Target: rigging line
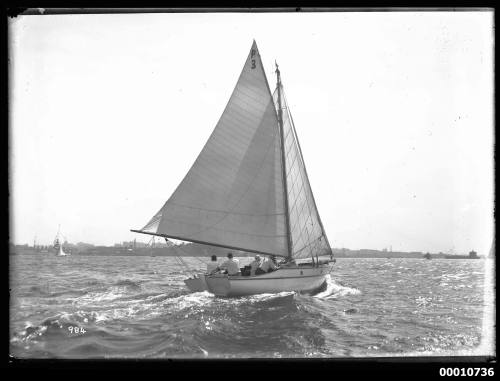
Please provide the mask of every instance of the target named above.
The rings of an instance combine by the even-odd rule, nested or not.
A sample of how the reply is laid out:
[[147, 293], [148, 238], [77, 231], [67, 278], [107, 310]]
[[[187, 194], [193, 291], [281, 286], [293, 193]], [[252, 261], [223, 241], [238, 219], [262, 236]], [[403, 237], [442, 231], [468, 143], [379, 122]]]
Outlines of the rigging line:
[[[290, 171], [291, 172], [287, 173], [287, 178], [290, 177], [290, 180], [294, 173], [292, 173], [292, 168], [299, 159], [298, 160], [298, 155], [296, 151], [292, 162], [290, 165]], [[288, 156], [292, 155], [292, 150], [290, 150], [288, 154]], [[290, 144], [292, 147], [294, 140], [292, 136], [292, 138], [292, 143]], [[299, 172], [301, 171], [299, 170], [298, 170]]]
[[[311, 241], [303, 246], [298, 250], [294, 252], [294, 254], [298, 254], [302, 251], [306, 249], [312, 245], [317, 242], [322, 238], [320, 237], [318, 238], [316, 238]], [[302, 237], [302, 235], [299, 235], [299, 237]]]
[[183, 259], [179, 256], [175, 256], [175, 257], [182, 268], [183, 266], [187, 272], [194, 274], [196, 273], [195, 270], [192, 270]]
[[[174, 255], [174, 258], [179, 266], [183, 267], [183, 266], [182, 262], [181, 262], [179, 257], [176, 255]], [[176, 250], [175, 245], [173, 245], [173, 248], [175, 252]], [[168, 243], [169, 242], [167, 238], [165, 238], [166, 243]], [[187, 269], [188, 271], [190, 270], [188, 269]]]
[[183, 267], [179, 260], [178, 256], [174, 256], [174, 258], [176, 261], [178, 266]]
[[[184, 266], [187, 270], [196, 275], [197, 270], [193, 269], [191, 269], [189, 265], [186, 262], [181, 256], [179, 256], [175, 257], [179, 259], [179, 260]], [[174, 250], [176, 250], [178, 252], [183, 252], [183, 253], [191, 255], [192, 254], [185, 251], [181, 248], [177, 247], [179, 245], [174, 245]], [[200, 262], [205, 266], [207, 264], [197, 257], [193, 257], [196, 259]]]
[[[304, 230], [307, 234], [309, 244], [304, 246], [299, 250], [295, 251], [294, 254], [296, 254], [304, 249], [314, 242], [320, 239], [324, 234], [321, 230], [320, 225], [320, 233], [319, 237], [314, 238], [315, 228], [313, 222], [313, 216], [310, 211], [309, 200], [307, 196], [306, 189], [304, 186], [304, 182], [302, 182], [302, 187], [297, 193], [297, 197], [294, 202], [294, 206], [292, 209], [296, 206], [299, 201], [300, 196], [302, 193], [303, 197], [300, 203], [300, 211], [298, 206], [293, 213], [297, 215], [297, 223], [293, 225], [292, 232], [297, 228], [299, 229], [298, 234], [299, 241], [304, 235]], [[305, 213], [308, 217], [306, 222], [303, 226], [297, 225], [300, 220], [299, 217], [304, 214], [304, 210], [306, 206], [310, 213]], [[311, 232], [307, 226], [307, 221], [311, 220]], [[311, 241], [311, 236], [313, 236], [313, 241]]]
[[[194, 256], [195, 259], [200, 262], [204, 265], [208, 264], [207, 263], [199, 258], [200, 257]], [[178, 248], [178, 250], [186, 254], [188, 254], [188, 256], [190, 256], [193, 254], [186, 252], [188, 251], [184, 251], [182, 248]]]
[[304, 229], [306, 232], [308, 237], [307, 240], [308, 243], [301, 248], [301, 249], [294, 252], [294, 254], [299, 254], [302, 250], [312, 247], [310, 246], [322, 237], [317, 238], [313, 238], [312, 241], [307, 228], [306, 225], [299, 233], [299, 240], [302, 239], [303, 239], [304, 233]]
[[[299, 189], [295, 191], [295, 196], [296, 196], [292, 206], [291, 205], [290, 211], [292, 211], [294, 207], [296, 210], [296, 212], [298, 215], [301, 210], [302, 212], [303, 206], [301, 201], [299, 204], [299, 197], [298, 197], [302, 192], [304, 188], [304, 183], [302, 182]], [[295, 228], [296, 224], [295, 222], [294, 224], [291, 228], [292, 230]], [[296, 183], [292, 183], [292, 188], [294, 187]], [[299, 208], [300, 206], [300, 211], [299, 212]]]
[[[185, 267], [189, 272], [190, 270], [190, 269], [185, 262], [181, 259], [179, 255], [174, 256], [175, 259], [176, 257], [177, 262], [182, 266], [180, 267]], [[176, 247], [177, 245], [173, 245], [174, 251], [175, 251], [177, 255], [177, 249]]]
[[[307, 235], [307, 241], [310, 242], [311, 242], [311, 235], [309, 232], [309, 228], [307, 225], [310, 219], [311, 223], [311, 227], [313, 223], [312, 217], [309, 211], [309, 216], [308, 216], [300, 233], [301, 235], [304, 233], [304, 229]], [[307, 204], [307, 197], [305, 203]], [[302, 213], [302, 209], [304, 209], [303, 207], [301, 210]], [[305, 212], [304, 213], [305, 215]], [[312, 253], [312, 250], [311, 251]]]
[[149, 220], [146, 225], [142, 228], [143, 230], [148, 229], [158, 222], [158, 225], [161, 220], [162, 215], [162, 211], [165, 205]]

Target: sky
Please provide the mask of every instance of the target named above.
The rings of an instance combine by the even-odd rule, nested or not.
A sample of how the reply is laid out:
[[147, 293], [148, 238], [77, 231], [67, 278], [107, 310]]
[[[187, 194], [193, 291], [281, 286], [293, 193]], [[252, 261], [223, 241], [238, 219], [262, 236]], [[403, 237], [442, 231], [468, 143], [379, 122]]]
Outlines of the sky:
[[146, 243], [150, 237], [128, 231], [142, 228], [166, 201], [192, 165], [215, 126], [233, 90], [254, 38], [258, 46], [271, 90], [275, 88], [274, 61], [278, 62], [314, 195], [331, 246], [337, 248], [466, 253], [474, 249], [481, 255], [488, 254], [493, 240], [494, 171], [493, 56], [493, 12], [199, 13], [68, 15], [22, 15], [9, 21], [9, 158], [11, 242], [51, 244], [60, 224], [62, 233], [69, 241], [108, 244], [136, 239]]

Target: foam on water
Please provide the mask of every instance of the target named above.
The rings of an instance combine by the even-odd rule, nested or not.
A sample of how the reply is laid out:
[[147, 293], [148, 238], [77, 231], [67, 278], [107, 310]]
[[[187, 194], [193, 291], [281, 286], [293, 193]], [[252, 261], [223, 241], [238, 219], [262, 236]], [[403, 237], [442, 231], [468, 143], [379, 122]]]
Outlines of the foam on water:
[[335, 299], [346, 296], [351, 295], [358, 295], [361, 293], [360, 290], [340, 285], [334, 282], [331, 277], [329, 273], [327, 276], [327, 286], [326, 290], [313, 296], [316, 298], [327, 299]]

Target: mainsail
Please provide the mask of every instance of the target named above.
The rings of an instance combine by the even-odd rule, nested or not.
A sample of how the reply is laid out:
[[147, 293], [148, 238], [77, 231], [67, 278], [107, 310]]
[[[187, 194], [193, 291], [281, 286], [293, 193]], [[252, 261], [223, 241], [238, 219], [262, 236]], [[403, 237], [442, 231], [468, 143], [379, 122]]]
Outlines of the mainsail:
[[188, 241], [272, 255], [301, 258], [331, 253], [313, 198], [292, 120], [282, 91], [280, 99], [283, 115], [283, 145], [277, 110], [277, 95], [271, 94], [257, 47], [254, 41], [238, 81], [227, 105], [213, 132], [191, 168], [170, 198], [142, 229], [133, 231]]
[[281, 169], [280, 137], [276, 113], [257, 47], [254, 42], [232, 95], [216, 127], [190, 170], [167, 202], [141, 231], [173, 238], [269, 254], [288, 256], [285, 221], [285, 210]]

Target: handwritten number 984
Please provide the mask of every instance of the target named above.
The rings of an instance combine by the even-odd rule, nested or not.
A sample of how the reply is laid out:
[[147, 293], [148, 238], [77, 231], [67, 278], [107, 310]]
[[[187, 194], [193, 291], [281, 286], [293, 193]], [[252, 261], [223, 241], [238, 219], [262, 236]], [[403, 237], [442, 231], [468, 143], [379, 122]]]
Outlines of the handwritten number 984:
[[81, 328], [76, 326], [75, 327], [71, 326], [69, 326], [68, 329], [70, 332], [71, 333], [79, 334], [83, 334], [87, 331], [82, 327]]

